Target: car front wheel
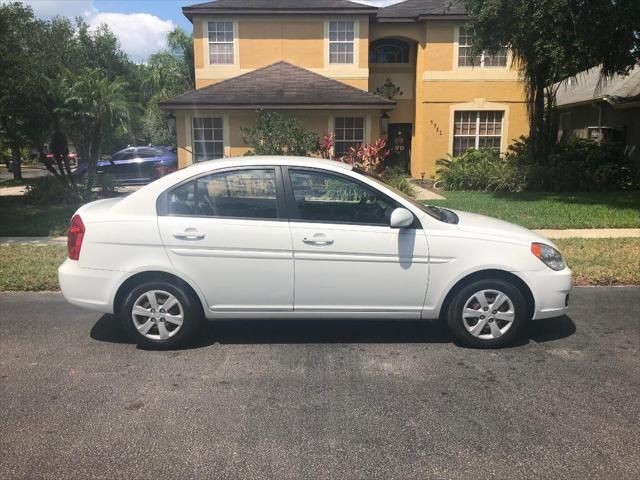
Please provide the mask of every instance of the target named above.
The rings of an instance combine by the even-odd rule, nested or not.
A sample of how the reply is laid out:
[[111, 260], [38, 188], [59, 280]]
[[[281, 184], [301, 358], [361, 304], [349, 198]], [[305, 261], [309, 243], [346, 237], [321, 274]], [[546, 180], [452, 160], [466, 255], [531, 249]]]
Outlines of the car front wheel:
[[121, 321], [128, 335], [139, 345], [146, 348], [159, 349], [168, 349], [180, 347], [192, 340], [202, 321], [202, 314], [192, 294], [175, 285], [165, 282], [150, 282], [138, 286], [132, 290], [126, 298], [120, 311]]
[[521, 333], [528, 316], [528, 310], [524, 296], [518, 288], [509, 282], [500, 279], [488, 280], [476, 281], [459, 290], [451, 301], [447, 314], [447, 322], [454, 338], [464, 345], [477, 348], [497, 348], [506, 346], [512, 343]]

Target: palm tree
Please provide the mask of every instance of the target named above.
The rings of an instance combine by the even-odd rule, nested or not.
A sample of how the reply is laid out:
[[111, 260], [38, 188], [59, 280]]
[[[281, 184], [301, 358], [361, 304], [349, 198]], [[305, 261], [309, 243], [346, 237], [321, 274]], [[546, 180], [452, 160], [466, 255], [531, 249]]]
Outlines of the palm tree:
[[71, 122], [71, 129], [74, 133], [74, 143], [79, 144], [79, 150], [84, 151], [88, 156], [87, 187], [88, 191], [93, 187], [99, 158], [102, 138], [106, 129], [120, 126], [127, 130], [130, 116], [129, 110], [130, 106], [126, 91], [127, 83], [121, 78], [110, 79], [101, 70], [85, 68], [75, 75], [68, 75], [68, 93], [66, 104]]

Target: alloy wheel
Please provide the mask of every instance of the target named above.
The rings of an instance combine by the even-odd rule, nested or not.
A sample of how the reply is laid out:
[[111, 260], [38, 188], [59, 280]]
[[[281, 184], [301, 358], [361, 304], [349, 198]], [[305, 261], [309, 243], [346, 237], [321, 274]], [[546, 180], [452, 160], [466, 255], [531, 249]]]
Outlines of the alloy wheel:
[[465, 302], [462, 314], [463, 324], [467, 331], [473, 336], [483, 340], [490, 340], [498, 338], [505, 334], [511, 327], [515, 319], [515, 309], [512, 300], [504, 293], [500, 291], [492, 289], [478, 291], [474, 294]]
[[132, 309], [131, 315], [134, 325], [138, 332], [147, 338], [153, 340], [166, 340], [177, 334], [183, 325], [184, 317], [184, 311], [178, 299], [172, 294], [162, 290], [151, 290], [140, 295], [134, 303]]

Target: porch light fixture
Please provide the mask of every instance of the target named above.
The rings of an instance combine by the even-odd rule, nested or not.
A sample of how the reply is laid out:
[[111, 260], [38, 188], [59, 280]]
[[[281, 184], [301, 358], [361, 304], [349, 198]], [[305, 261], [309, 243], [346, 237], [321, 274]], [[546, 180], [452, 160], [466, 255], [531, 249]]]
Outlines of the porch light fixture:
[[388, 116], [387, 112], [383, 112], [380, 118], [380, 129], [382, 134], [387, 134], [388, 130], [390, 117]]

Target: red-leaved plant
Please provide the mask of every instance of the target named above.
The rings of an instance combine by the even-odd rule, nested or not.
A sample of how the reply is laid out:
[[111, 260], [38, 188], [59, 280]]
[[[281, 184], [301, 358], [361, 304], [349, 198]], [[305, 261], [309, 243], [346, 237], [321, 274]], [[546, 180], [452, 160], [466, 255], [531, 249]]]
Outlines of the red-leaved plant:
[[332, 159], [332, 151], [334, 144], [334, 135], [331, 133], [325, 133], [319, 143], [321, 156], [325, 159]]
[[346, 155], [338, 159], [338, 160], [352, 165], [371, 174], [375, 174], [379, 175], [383, 173], [384, 167], [383, 163], [390, 153], [388, 148], [386, 139], [379, 137], [376, 141], [370, 144], [359, 144], [354, 147], [350, 147]]

